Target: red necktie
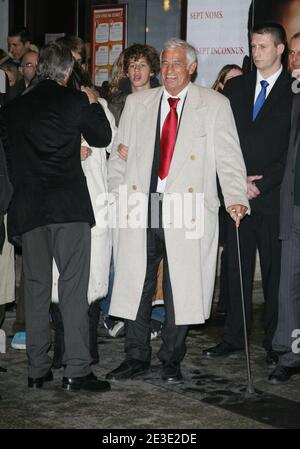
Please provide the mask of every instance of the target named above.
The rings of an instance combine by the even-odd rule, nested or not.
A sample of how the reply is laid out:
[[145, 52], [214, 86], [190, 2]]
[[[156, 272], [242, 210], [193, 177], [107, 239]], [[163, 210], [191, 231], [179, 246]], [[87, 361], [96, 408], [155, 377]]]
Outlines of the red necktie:
[[179, 98], [167, 98], [170, 106], [170, 110], [165, 119], [162, 130], [160, 142], [160, 165], [158, 175], [161, 180], [168, 176], [169, 171], [172, 158], [174, 150], [177, 132], [178, 117], [176, 109]]

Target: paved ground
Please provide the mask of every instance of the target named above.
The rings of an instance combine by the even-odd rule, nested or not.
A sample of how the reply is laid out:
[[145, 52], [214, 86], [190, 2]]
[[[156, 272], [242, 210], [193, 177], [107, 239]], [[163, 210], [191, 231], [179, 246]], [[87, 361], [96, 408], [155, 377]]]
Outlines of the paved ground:
[[[153, 340], [153, 354], [151, 371], [142, 378], [132, 381], [113, 383], [111, 393], [95, 394], [83, 392], [75, 393], [63, 391], [61, 387], [62, 370], [56, 370], [54, 374], [55, 380], [39, 391], [27, 389], [27, 364], [25, 351], [11, 349], [9, 337], [7, 353], [0, 355], [0, 366], [7, 368], [7, 373], [0, 373], [0, 391], [2, 398], [0, 405], [0, 429], [245, 429], [300, 428], [300, 378], [295, 378], [283, 386], [271, 386], [267, 380], [269, 370], [265, 363], [265, 354], [260, 345], [262, 340], [261, 323], [262, 311], [260, 290], [255, 290], [255, 323], [251, 338], [251, 355], [254, 384], [259, 394], [246, 398], [245, 391], [247, 380], [245, 358], [243, 354], [220, 361], [211, 361], [201, 357], [201, 350], [219, 341], [223, 327], [218, 326], [214, 313], [206, 325], [191, 328], [187, 342], [188, 351], [182, 366], [185, 383], [180, 386], [166, 386], [160, 379], [160, 370], [159, 361], [155, 356], [160, 344], [160, 339]], [[123, 339], [115, 339], [99, 336], [100, 363], [94, 368], [97, 375], [102, 377], [123, 360]], [[8, 312], [4, 327], [9, 336], [14, 313]], [[99, 334], [103, 332], [99, 327]]]

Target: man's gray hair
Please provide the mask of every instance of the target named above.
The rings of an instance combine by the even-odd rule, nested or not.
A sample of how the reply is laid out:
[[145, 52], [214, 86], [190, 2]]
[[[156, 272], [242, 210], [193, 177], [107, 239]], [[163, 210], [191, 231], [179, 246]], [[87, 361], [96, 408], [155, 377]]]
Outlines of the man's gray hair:
[[166, 41], [161, 52], [160, 57], [160, 62], [162, 59], [162, 55], [165, 50], [170, 49], [174, 49], [180, 47], [185, 49], [186, 50], [187, 60], [189, 67], [192, 63], [196, 62], [197, 64], [197, 53], [195, 48], [187, 42], [178, 38], [174, 37]]
[[56, 81], [60, 81], [64, 79], [69, 69], [73, 67], [74, 61], [71, 53], [69, 49], [63, 46], [56, 43], [49, 43], [43, 47], [40, 51], [37, 67], [36, 73], [39, 79], [50, 79]]

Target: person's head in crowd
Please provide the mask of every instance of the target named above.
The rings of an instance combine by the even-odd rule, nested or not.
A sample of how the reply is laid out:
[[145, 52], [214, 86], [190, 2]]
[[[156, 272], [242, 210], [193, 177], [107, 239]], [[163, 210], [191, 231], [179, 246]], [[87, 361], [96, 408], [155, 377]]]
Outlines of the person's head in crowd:
[[264, 22], [266, 23], [259, 24], [253, 27], [250, 32], [250, 41], [253, 60], [256, 67], [264, 78], [267, 78], [280, 69], [281, 61], [287, 45], [286, 33], [282, 25], [272, 22]]
[[150, 80], [158, 74], [160, 68], [159, 55], [155, 48], [151, 46], [135, 43], [126, 49], [124, 53], [124, 72], [130, 80], [131, 90], [133, 92], [150, 88]]
[[161, 66], [161, 78], [166, 89], [170, 95], [175, 96], [179, 94], [189, 83], [197, 68], [197, 54], [195, 48], [188, 43], [178, 38], [170, 38], [164, 45], [160, 56]]
[[124, 72], [124, 54], [125, 50], [123, 50], [118, 57], [114, 62], [112, 68], [112, 77], [110, 85], [110, 91], [113, 95], [114, 94], [120, 91], [120, 81], [126, 77], [126, 76]]
[[22, 58], [20, 67], [19, 68], [20, 73], [23, 75], [25, 86], [28, 87], [34, 77], [35, 77], [38, 58], [38, 53], [31, 51], [27, 51]]
[[80, 90], [81, 86], [83, 86], [93, 88], [93, 85], [90, 79], [86, 77], [86, 73], [76, 61], [74, 61], [73, 69], [68, 80], [67, 85], [67, 86], [76, 90]]
[[295, 78], [298, 78], [300, 75], [300, 31], [296, 32], [291, 38], [289, 42], [289, 50], [288, 67], [290, 71]]
[[[90, 87], [92, 84], [89, 74], [87, 70], [87, 59], [86, 46], [83, 40], [76, 36], [66, 36], [59, 38], [55, 41], [60, 45], [62, 45], [68, 49], [71, 53], [73, 57], [74, 61], [74, 67], [79, 66], [81, 70], [81, 75], [82, 85]], [[77, 73], [79, 71], [76, 69]]]
[[35, 52], [35, 53], [39, 54], [39, 47], [35, 44], [31, 43], [30, 46], [29, 51]]
[[86, 46], [83, 40], [79, 37], [71, 35], [67, 35], [69, 36], [64, 36], [57, 39], [56, 42], [66, 47], [70, 50], [75, 61], [84, 69], [86, 69], [87, 58], [86, 47]]
[[19, 62], [22, 58], [25, 53], [30, 49], [30, 39], [28, 31], [25, 27], [17, 29], [13, 29], [9, 31], [7, 40], [8, 46], [8, 50], [14, 60]]
[[232, 78], [239, 76], [243, 74], [243, 69], [239, 66], [235, 64], [228, 64], [224, 66], [223, 66], [219, 72], [215, 81], [212, 87], [212, 89], [218, 91], [218, 92], [222, 92], [227, 81]]
[[66, 86], [72, 71], [74, 63], [73, 57], [69, 49], [66, 47], [57, 43], [50, 43], [41, 48], [39, 55], [36, 73], [37, 76], [40, 81], [47, 79], [55, 81], [62, 85]]
[[5, 72], [8, 78], [9, 83], [9, 87], [12, 87], [16, 85], [17, 81], [19, 81], [22, 77], [22, 76], [18, 70], [18, 69], [15, 64], [14, 64], [10, 62], [5, 62], [1, 67]]

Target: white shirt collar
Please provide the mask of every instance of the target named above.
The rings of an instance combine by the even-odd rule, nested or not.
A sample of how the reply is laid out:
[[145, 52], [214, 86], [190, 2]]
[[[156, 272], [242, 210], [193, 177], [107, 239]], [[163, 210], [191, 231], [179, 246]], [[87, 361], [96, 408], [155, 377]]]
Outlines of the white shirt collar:
[[267, 80], [268, 84], [266, 91], [266, 98], [269, 95], [274, 85], [281, 73], [283, 69], [282, 65], [281, 65], [278, 71], [277, 70], [274, 74], [267, 78], [263, 78], [258, 69], [257, 71], [257, 75], [255, 91], [254, 100], [254, 104], [262, 88], [261, 84], [259, 83], [263, 80]]
[[264, 78], [259, 71], [258, 69], [257, 72], [257, 84], [261, 83], [260, 82], [260, 81], [265, 80], [269, 83], [269, 86], [273, 86], [280, 75], [283, 69], [283, 66], [281, 65], [278, 71], [277, 71], [269, 77], [268, 78]]
[[191, 83], [190, 81], [187, 86], [180, 92], [175, 96], [171, 95], [166, 89], [164, 86], [163, 94], [164, 98], [168, 99], [169, 97], [174, 98], [180, 98], [181, 102], [183, 102], [187, 93], [189, 86]]

